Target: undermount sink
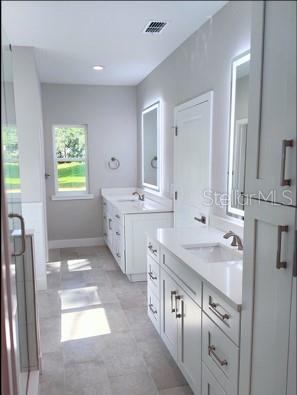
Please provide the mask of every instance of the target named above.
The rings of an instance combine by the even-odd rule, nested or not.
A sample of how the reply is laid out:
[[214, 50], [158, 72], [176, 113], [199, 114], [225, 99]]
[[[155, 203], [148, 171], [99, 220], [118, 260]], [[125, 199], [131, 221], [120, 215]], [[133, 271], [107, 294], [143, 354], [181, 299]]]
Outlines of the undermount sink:
[[183, 248], [201, 259], [198, 259], [207, 263], [223, 262], [230, 261], [241, 261], [242, 257], [240, 253], [222, 245], [218, 244], [204, 246], [198, 245], [199, 246], [188, 245], [184, 245]]

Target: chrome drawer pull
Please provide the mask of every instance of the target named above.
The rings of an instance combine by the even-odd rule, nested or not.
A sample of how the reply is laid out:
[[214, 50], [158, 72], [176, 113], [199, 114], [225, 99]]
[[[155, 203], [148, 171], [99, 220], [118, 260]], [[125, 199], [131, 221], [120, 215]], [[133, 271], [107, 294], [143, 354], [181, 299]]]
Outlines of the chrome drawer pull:
[[277, 251], [276, 268], [279, 269], [283, 268], [284, 270], [287, 266], [287, 262], [285, 261], [281, 261], [281, 252], [282, 234], [284, 232], [288, 233], [288, 226], [286, 225], [279, 225], [278, 228], [278, 240]]
[[182, 316], [182, 314], [180, 313], [178, 313], [179, 308], [178, 307], [178, 300], [179, 302], [182, 298], [182, 296], [178, 295], [176, 295], [175, 297], [176, 309], [175, 307], [176, 314], [176, 318], [181, 318]]
[[291, 184], [291, 179], [286, 179], [285, 176], [286, 160], [286, 156], [287, 148], [292, 147], [293, 147], [293, 140], [288, 140], [284, 139], [286, 140], [282, 140], [282, 147], [281, 166], [281, 170], [280, 185], [283, 186], [290, 186]]
[[210, 345], [208, 348], [208, 354], [213, 356], [219, 363], [221, 366], [225, 366], [229, 364], [228, 363], [226, 360], [222, 360], [219, 358], [215, 352], [216, 348], [214, 345]]
[[155, 276], [153, 276], [153, 272], [151, 271], [149, 272], [148, 273], [148, 274], [151, 280], [157, 280], [157, 277]]
[[157, 249], [153, 249], [153, 247], [151, 243], [150, 245], [149, 243], [148, 248], [154, 255], [157, 255]]
[[153, 304], [150, 303], [149, 306], [149, 308], [153, 314], [157, 314], [157, 310], [153, 309]]
[[173, 314], [176, 310], [177, 309], [173, 307], [173, 296], [176, 295], [177, 292], [175, 291], [171, 291], [171, 311]]
[[222, 321], [230, 319], [230, 315], [226, 313], [222, 314], [217, 308], [219, 305], [219, 304], [214, 302], [210, 302], [209, 305], [210, 310], [214, 312]]

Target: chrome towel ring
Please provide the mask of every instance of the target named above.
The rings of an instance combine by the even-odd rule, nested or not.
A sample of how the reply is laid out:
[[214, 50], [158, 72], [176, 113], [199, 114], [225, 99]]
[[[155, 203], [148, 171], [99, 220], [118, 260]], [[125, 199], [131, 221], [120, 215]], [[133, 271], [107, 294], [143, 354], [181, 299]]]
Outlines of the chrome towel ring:
[[115, 170], [119, 168], [120, 166], [120, 162], [117, 158], [113, 157], [111, 157], [111, 158], [108, 162], [108, 166], [111, 170]]
[[151, 167], [155, 169], [157, 168], [157, 156], [154, 156], [151, 161]]

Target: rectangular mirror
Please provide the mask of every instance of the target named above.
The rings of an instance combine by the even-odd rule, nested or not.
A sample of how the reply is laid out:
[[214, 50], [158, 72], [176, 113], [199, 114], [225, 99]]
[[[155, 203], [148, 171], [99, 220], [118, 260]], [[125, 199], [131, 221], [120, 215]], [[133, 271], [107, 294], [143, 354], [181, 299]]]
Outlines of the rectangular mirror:
[[147, 108], [142, 112], [142, 185], [147, 188], [153, 189], [159, 192], [160, 188], [160, 103], [158, 102]]
[[228, 199], [227, 214], [243, 219], [244, 215], [244, 194], [245, 174], [246, 152], [246, 146], [248, 126], [248, 110], [249, 88], [250, 53], [245, 52], [233, 60], [232, 65], [231, 88], [230, 113], [229, 149], [228, 182]]

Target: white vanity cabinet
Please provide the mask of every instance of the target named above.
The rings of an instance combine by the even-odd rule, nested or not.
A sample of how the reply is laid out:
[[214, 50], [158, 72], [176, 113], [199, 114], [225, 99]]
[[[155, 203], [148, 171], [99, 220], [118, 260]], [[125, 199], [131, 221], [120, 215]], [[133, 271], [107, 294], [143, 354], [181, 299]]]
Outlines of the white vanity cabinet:
[[[151, 232], [161, 227], [166, 228], [172, 226], [173, 219], [171, 210], [164, 209], [164, 212], [153, 212], [147, 211], [131, 213], [121, 209], [111, 201], [103, 197], [102, 209], [103, 213], [103, 224], [104, 240], [109, 248], [123, 273], [132, 281], [144, 281], [147, 279], [146, 268], [146, 253], [147, 249], [146, 236], [147, 232]], [[157, 252], [153, 249], [150, 253], [154, 257]]]
[[[191, 387], [195, 395], [238, 395], [240, 323], [241, 318], [240, 311], [210, 285], [206, 282], [184, 262], [153, 238], [149, 238], [147, 242], [148, 308], [148, 315], [158, 331], [163, 341]], [[156, 326], [156, 316], [158, 321], [158, 326]], [[152, 312], [152, 306], [156, 313]]]

